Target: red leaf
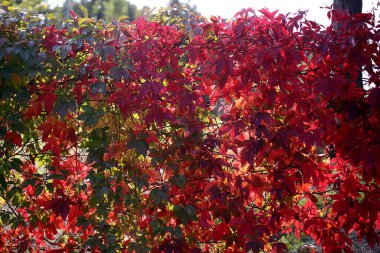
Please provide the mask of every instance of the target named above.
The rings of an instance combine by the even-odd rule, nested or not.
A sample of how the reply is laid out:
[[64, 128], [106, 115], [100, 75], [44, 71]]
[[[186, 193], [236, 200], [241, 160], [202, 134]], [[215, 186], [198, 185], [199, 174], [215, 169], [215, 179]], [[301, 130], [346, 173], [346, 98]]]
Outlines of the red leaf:
[[371, 89], [369, 96], [368, 97], [369, 104], [375, 108], [376, 110], [380, 111], [380, 88], [378, 87]]
[[63, 218], [64, 221], [68, 215], [69, 211], [70, 211], [70, 207], [66, 202], [64, 199], [59, 205], [55, 207], [54, 212]]
[[83, 211], [81, 207], [77, 205], [74, 205], [70, 207], [68, 214], [68, 223], [71, 225], [75, 225], [77, 220], [79, 216], [83, 215]]
[[214, 241], [218, 241], [222, 239], [225, 235], [229, 234], [229, 229], [228, 225], [224, 223], [219, 223], [214, 229], [212, 233], [212, 238]]
[[45, 93], [41, 95], [40, 95], [39, 99], [44, 105], [45, 109], [48, 115], [49, 114], [52, 112], [55, 103], [57, 99], [57, 95], [53, 93]]
[[258, 11], [260, 12], [269, 19], [273, 19], [278, 11], [279, 10], [276, 10], [272, 12], [271, 12], [267, 9], [262, 9]]
[[228, 73], [225, 73], [221, 74], [219, 81], [219, 85], [220, 89], [224, 88], [224, 87], [227, 82], [229, 76]]
[[342, 83], [335, 78], [335, 79], [331, 77], [321, 77], [316, 80], [315, 90], [319, 93], [327, 97], [338, 96], [344, 95], [343, 94], [343, 90]]
[[60, 249], [52, 249], [45, 251], [48, 253], [62, 253], [67, 252], [67, 249], [62, 248]]
[[22, 146], [22, 139], [20, 134], [16, 132], [7, 132], [4, 137], [5, 141], [13, 144], [18, 146]]
[[283, 253], [288, 252], [288, 249], [286, 244], [284, 243], [278, 243], [274, 244], [274, 245], [272, 249], [272, 253]]
[[72, 9], [69, 9], [69, 11], [74, 18], [77, 17], [75, 13]]

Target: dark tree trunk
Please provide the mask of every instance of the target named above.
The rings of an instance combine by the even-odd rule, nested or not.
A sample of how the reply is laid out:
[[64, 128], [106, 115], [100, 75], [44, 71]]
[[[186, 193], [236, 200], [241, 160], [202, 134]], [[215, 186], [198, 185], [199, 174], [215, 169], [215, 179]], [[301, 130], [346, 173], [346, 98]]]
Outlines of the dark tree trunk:
[[363, 12], [362, 11], [362, 4], [363, 4], [362, 0], [334, 0], [333, 4], [334, 2], [333, 8], [339, 10], [347, 10], [350, 14], [351, 15], [359, 13]]
[[65, 0], [65, 2], [63, 6], [63, 17], [66, 19], [72, 18], [72, 16], [70, 12], [70, 10], [73, 10], [74, 5], [73, 0]]
[[[333, 3], [333, 9], [340, 11], [348, 11], [350, 15], [359, 14], [357, 13], [362, 13], [362, 9], [363, 1], [361, 0], [334, 0]], [[358, 74], [358, 78], [356, 81], [357, 86], [363, 88], [362, 72], [360, 69]], [[358, 68], [361, 69], [361, 66]]]

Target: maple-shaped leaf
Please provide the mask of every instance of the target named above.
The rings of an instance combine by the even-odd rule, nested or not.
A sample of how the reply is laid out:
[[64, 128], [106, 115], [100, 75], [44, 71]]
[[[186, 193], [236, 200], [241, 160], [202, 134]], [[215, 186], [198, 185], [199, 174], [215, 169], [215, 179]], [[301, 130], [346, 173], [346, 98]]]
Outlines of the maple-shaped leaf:
[[50, 114], [52, 111], [54, 107], [54, 105], [57, 99], [57, 95], [53, 93], [44, 93], [40, 95], [39, 100], [40, 101], [42, 102], [47, 113], [48, 114]]
[[64, 221], [68, 215], [69, 211], [70, 211], [70, 207], [68, 203], [66, 201], [62, 201], [59, 206], [58, 205], [56, 209], [55, 209], [58, 214], [63, 218]]
[[217, 242], [218, 241], [219, 241], [225, 236], [229, 234], [230, 234], [229, 226], [225, 223], [219, 223], [213, 230], [212, 235], [212, 239]]
[[69, 213], [70, 209], [70, 207], [66, 200], [62, 198], [57, 198], [49, 201], [45, 204], [45, 208], [47, 209], [51, 209], [56, 216], [61, 216], [63, 220], [65, 220]]
[[339, 96], [343, 95], [343, 85], [337, 78], [333, 78], [333, 77], [328, 76], [326, 77], [321, 77], [316, 80], [315, 88], [316, 92], [320, 93], [325, 96], [328, 97]]
[[13, 143], [11, 144], [18, 146], [22, 146], [22, 138], [20, 134], [16, 132], [7, 132], [4, 137], [5, 141], [9, 143]]
[[245, 246], [246, 253], [247, 252], [258, 253], [262, 251], [260, 250], [264, 250], [264, 246], [262, 242], [260, 241], [256, 241], [252, 240], [252, 241], [247, 242]]
[[164, 88], [162, 84], [158, 82], [146, 82], [148, 83], [144, 83], [140, 88], [140, 92], [139, 96], [141, 99], [146, 97], [146, 95], [151, 94], [151, 97], [156, 100], [158, 101], [161, 90]]
[[77, 110], [77, 105], [75, 100], [70, 100], [72, 101], [63, 101], [57, 102], [54, 108], [54, 112], [57, 112], [61, 119], [65, 118], [69, 112], [69, 111], [74, 112]]
[[135, 149], [137, 153], [144, 156], [145, 158], [147, 155], [147, 153], [149, 149], [149, 145], [147, 144], [145, 140], [139, 140], [134, 137], [133, 137], [128, 141], [127, 146], [127, 147], [131, 149]]
[[72, 205], [74, 206], [71, 206], [69, 211], [68, 214], [68, 226], [72, 226], [76, 225], [76, 224], [78, 217], [83, 215], [83, 208], [81, 206], [77, 205]]

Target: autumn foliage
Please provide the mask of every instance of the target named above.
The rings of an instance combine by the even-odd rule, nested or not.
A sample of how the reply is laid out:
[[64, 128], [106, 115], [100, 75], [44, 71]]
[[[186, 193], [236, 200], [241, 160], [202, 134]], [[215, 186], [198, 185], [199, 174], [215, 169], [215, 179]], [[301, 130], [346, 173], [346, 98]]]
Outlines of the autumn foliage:
[[[163, 15], [131, 22], [122, 19], [108, 24], [82, 15], [64, 23], [49, 17], [2, 10], [0, 14], [0, 165], [0, 219], [0, 247], [2, 252], [213, 252], [287, 252], [286, 236], [310, 237], [325, 252], [352, 252], [352, 233], [372, 246], [379, 242], [380, 211], [380, 54], [379, 50], [380, 32], [371, 14], [359, 14], [349, 17], [329, 10], [328, 14], [334, 22], [327, 28], [306, 19], [303, 13], [284, 15], [266, 10], [254, 11], [249, 9], [238, 12], [230, 22], [214, 16], [210, 21], [197, 17], [182, 20]], [[356, 85], [360, 67], [364, 70], [366, 89]], [[313, 248], [303, 247], [304, 252], [312, 252]]]

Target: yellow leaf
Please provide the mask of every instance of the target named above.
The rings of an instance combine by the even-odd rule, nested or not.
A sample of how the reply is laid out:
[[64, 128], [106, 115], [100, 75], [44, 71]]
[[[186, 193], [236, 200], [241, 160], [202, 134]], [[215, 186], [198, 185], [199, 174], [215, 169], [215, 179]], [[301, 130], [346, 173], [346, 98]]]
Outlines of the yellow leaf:
[[81, 5], [79, 5], [79, 7], [83, 14], [85, 18], [88, 18], [88, 12], [85, 6]]

